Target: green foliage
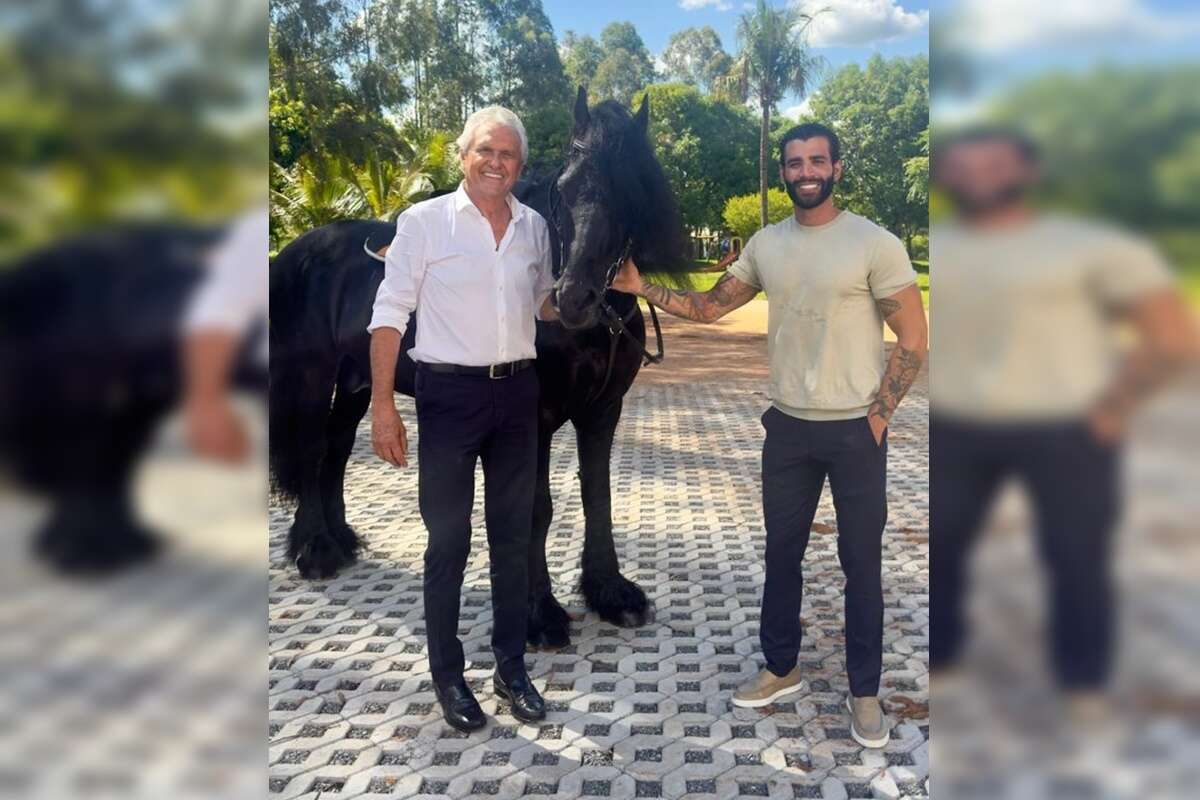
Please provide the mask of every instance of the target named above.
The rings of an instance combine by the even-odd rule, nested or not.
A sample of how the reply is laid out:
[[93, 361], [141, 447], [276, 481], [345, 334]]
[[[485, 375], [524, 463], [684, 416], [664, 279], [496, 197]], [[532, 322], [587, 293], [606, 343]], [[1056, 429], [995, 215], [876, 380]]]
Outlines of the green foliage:
[[[745, 241], [762, 227], [760, 221], [759, 194], [748, 194], [728, 199], [725, 205], [723, 215], [726, 226]], [[768, 223], [774, 223], [785, 219], [793, 213], [793, 204], [784, 189], [772, 188], [768, 190]]]
[[725, 198], [753, 191], [757, 183], [755, 161], [757, 150], [757, 125], [745, 108], [734, 107], [701, 94], [696, 88], [680, 84], [654, 84], [634, 98], [633, 106], [639, 105], [644, 95], [650, 99], [650, 139], [674, 190], [684, 223], [691, 227], [721, 228]]
[[911, 157], [905, 161], [905, 179], [908, 190], [906, 195], [910, 201], [917, 203], [927, 203], [929, 196], [929, 161], [930, 131], [928, 127], [918, 137], [921, 155]]
[[662, 56], [668, 79], [692, 85], [707, 92], [711, 91], [717, 80], [729, 72], [733, 62], [729, 55], [724, 51], [720, 37], [711, 26], [685, 28], [671, 35]]
[[550, 106], [567, 103], [572, 95], [558, 52], [552, 29], [539, 0], [508, 0], [484, 6], [491, 10], [490, 19], [495, 31], [487, 49], [493, 72], [491, 101], [506, 106], [523, 116], [542, 111]]
[[655, 77], [655, 70], [648, 50], [632, 24], [628, 22], [613, 22], [606, 26], [601, 34], [600, 47], [603, 57], [596, 67], [591, 87], [594, 100], [613, 99], [626, 105], [630, 104], [635, 93], [652, 82]]
[[604, 54], [595, 39], [589, 35], [577, 36], [573, 31], [567, 30], [564, 35], [562, 46], [564, 70], [571, 85], [589, 87], [594, 79], [598, 66], [604, 58]]
[[1196, 133], [1200, 112], [1200, 66], [1190, 64], [1166, 67], [1103, 67], [1084, 74], [1053, 74], [1035, 79], [1004, 94], [987, 113], [989, 119], [1026, 130], [1039, 145], [1042, 154], [1044, 181], [1040, 192], [1048, 203], [1114, 218], [1135, 226], [1154, 228], [1193, 224], [1200, 215], [1200, 136]]
[[921, 181], [919, 162], [910, 161], [927, 155], [926, 132], [928, 128], [928, 59], [924, 56], [884, 59], [876, 53], [864, 68], [851, 63], [825, 80], [810, 102], [815, 119], [835, 127], [841, 141], [845, 173], [837, 194], [844, 206], [883, 225], [903, 240], [928, 227], [928, 208], [925, 199], [910, 193], [910, 189]]
[[202, 9], [195, 4], [166, 4], [151, 16], [112, 14], [111, 4], [82, 4], [68, 0], [40, 0], [5, 15], [4, 33], [0, 40], [0, 232], [0, 262], [78, 231], [132, 219], [223, 219], [263, 197], [265, 93], [254, 77], [263, 73], [262, 24], [254, 15], [241, 14], [235, 0], [214, 0]]

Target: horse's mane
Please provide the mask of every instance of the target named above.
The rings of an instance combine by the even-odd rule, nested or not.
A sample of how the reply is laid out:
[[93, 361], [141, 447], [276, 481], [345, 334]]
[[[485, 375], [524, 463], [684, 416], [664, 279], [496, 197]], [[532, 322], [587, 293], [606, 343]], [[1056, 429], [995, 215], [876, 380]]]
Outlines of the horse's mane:
[[691, 269], [685, 232], [670, 184], [647, 139], [628, 111], [616, 101], [605, 100], [590, 110], [591, 123], [599, 128], [599, 146], [603, 173], [610, 181], [615, 215], [634, 241], [633, 258], [643, 273], [681, 277]]

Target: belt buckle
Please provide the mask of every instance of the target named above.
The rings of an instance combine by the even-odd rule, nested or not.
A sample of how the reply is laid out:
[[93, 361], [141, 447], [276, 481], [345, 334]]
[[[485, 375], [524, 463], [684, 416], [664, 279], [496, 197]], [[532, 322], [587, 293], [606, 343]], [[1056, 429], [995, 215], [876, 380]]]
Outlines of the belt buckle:
[[504, 378], [505, 376], [496, 374], [496, 367], [500, 365], [492, 364], [494, 365], [489, 365], [488, 372], [489, 378], [494, 380]]

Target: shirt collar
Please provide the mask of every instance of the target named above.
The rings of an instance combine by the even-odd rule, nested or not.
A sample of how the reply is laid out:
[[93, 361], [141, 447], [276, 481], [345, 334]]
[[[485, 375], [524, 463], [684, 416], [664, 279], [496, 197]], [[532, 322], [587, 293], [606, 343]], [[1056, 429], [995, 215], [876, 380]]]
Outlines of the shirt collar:
[[[466, 191], [465, 186], [465, 181], [461, 181], [454, 194], [454, 208], [457, 214], [467, 209], [473, 212], [481, 217], [482, 214], [472, 201]], [[517, 222], [524, 216], [526, 207], [516, 199], [511, 192], [506, 197], [506, 201], [509, 206], [513, 222]]]

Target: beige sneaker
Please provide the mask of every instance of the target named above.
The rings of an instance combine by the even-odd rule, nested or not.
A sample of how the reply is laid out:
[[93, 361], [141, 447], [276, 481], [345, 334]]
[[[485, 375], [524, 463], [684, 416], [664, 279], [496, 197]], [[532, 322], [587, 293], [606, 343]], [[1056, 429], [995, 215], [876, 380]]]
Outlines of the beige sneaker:
[[851, 733], [854, 740], [864, 747], [873, 748], [881, 748], [889, 742], [890, 729], [883, 714], [881, 704], [877, 697], [855, 697], [847, 694], [846, 705], [851, 717]]
[[780, 677], [765, 668], [735, 691], [732, 698], [733, 705], [745, 708], [757, 708], [769, 705], [783, 696], [803, 688], [799, 664], [785, 676]]

